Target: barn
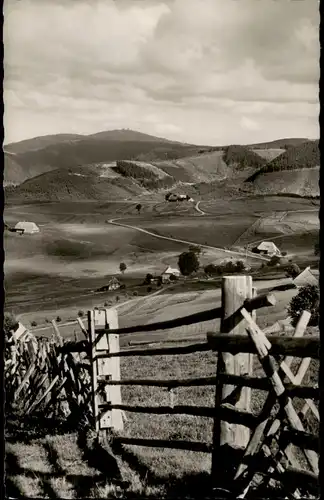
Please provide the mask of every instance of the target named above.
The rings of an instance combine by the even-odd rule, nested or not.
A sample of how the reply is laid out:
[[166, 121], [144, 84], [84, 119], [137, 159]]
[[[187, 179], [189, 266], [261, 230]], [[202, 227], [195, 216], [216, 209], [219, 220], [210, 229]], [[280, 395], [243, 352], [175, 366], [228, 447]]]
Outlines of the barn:
[[29, 222], [23, 221], [22, 222], [18, 222], [15, 227], [15, 230], [24, 232], [24, 234], [34, 234], [39, 232], [40, 230], [38, 226], [33, 222]]
[[311, 271], [310, 266], [307, 266], [293, 281], [293, 283], [298, 287], [302, 287], [310, 285], [317, 285], [319, 284], [318, 280]]
[[273, 255], [281, 256], [281, 252], [280, 251], [273, 242], [269, 241], [262, 241], [257, 248], [258, 253], [263, 254], [270, 256], [275, 256]]
[[166, 268], [166, 269], [162, 274], [162, 280], [164, 283], [169, 281], [172, 274], [178, 278], [180, 277], [180, 272], [178, 269], [174, 268], [171, 268], [170, 266]]

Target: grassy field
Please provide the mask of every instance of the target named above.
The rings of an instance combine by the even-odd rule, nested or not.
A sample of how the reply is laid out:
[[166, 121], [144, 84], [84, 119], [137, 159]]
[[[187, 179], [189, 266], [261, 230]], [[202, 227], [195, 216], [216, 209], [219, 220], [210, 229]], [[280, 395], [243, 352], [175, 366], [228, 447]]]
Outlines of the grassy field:
[[[207, 454], [175, 450], [156, 449], [137, 446], [122, 446], [114, 444], [104, 450], [96, 446], [90, 433], [87, 438], [81, 431], [47, 431], [45, 426], [42, 431], [17, 434], [9, 425], [6, 441], [6, 484], [8, 496], [36, 498], [132, 498], [136, 497], [175, 498], [204, 498], [210, 483], [211, 456]], [[216, 370], [216, 354], [210, 352], [175, 356], [160, 356], [146, 357], [143, 363], [143, 357], [121, 358], [121, 378], [185, 378], [214, 375]], [[212, 443], [212, 419], [201, 417], [135, 414], [128, 412], [123, 435], [130, 437], [191, 440]], [[166, 389], [122, 386], [122, 402], [137, 405], [169, 405], [170, 395]], [[211, 387], [180, 388], [175, 391], [176, 404], [214, 406], [215, 388]], [[257, 415], [263, 404], [266, 393], [252, 390], [252, 411]], [[305, 384], [317, 383], [318, 364], [314, 362], [304, 380]], [[260, 366], [255, 358], [254, 375], [262, 375]], [[295, 408], [301, 408], [302, 402], [294, 399]], [[307, 418], [308, 426], [315, 426], [311, 416]]]
[[[157, 234], [204, 244], [226, 247], [236, 246], [241, 251], [247, 243], [272, 238], [282, 250], [288, 251], [300, 266], [312, 265], [318, 267], [318, 258], [313, 255], [314, 244], [318, 237], [318, 227], [317, 202], [296, 198], [270, 197], [256, 197], [245, 199], [204, 201], [200, 203], [200, 209], [211, 215], [200, 216], [192, 203], [176, 204], [166, 203], [161, 200], [151, 198], [142, 202], [141, 214], [137, 213], [135, 201], [73, 203], [69, 202], [34, 204], [5, 208], [5, 221], [13, 225], [19, 220], [29, 219], [35, 221], [40, 227], [40, 234], [22, 236], [9, 232], [4, 233], [6, 306], [26, 318], [29, 323], [34, 320], [39, 324], [44, 323], [46, 317], [52, 318], [58, 315], [65, 321], [75, 316], [80, 309], [88, 309], [95, 306], [115, 305], [117, 293], [121, 302], [131, 300], [135, 291], [141, 295], [146, 294], [142, 288], [137, 286], [148, 272], [159, 274], [169, 265], [176, 266], [179, 253], [188, 249], [188, 245], [157, 238], [129, 228], [113, 226], [105, 222], [113, 217], [122, 217], [121, 222], [145, 228]], [[103, 286], [112, 275], [120, 277], [119, 265], [122, 260], [127, 264], [127, 271], [122, 279], [127, 289], [116, 293], [94, 294], [93, 290]], [[200, 258], [201, 266], [227, 258], [227, 253], [205, 249]], [[248, 259], [249, 265], [261, 265]], [[279, 223], [278, 219], [283, 213], [284, 219]]]

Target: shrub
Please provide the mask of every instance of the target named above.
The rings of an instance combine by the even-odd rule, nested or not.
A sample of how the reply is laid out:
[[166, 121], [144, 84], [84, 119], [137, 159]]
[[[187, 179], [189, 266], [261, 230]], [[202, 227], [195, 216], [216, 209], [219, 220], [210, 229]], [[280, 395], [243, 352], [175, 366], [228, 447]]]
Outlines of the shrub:
[[84, 316], [84, 311], [83, 310], [79, 310], [78, 313], [78, 315], [80, 318]]
[[287, 277], [291, 277], [294, 278], [300, 274], [300, 269], [298, 265], [294, 263], [290, 263], [285, 269], [285, 272], [287, 276]]
[[287, 256], [287, 252], [286, 251], [282, 251], [284, 252], [281, 252], [282, 256]]
[[152, 290], [152, 287], [147, 287], [147, 291], [149, 294]]
[[121, 262], [119, 266], [120, 271], [123, 273], [124, 273], [127, 268], [126, 264], [123, 262]]
[[57, 322], [61, 322], [62, 320], [60, 316], [57, 316], [56, 321]]
[[179, 257], [178, 262], [178, 266], [182, 275], [186, 276], [190, 275], [194, 272], [196, 272], [199, 268], [199, 260], [197, 254], [194, 252], [189, 252], [191, 251], [187, 252], [183, 252]]
[[121, 291], [122, 290], [126, 288], [126, 285], [125, 284], [121, 284], [120, 287]]
[[170, 277], [170, 281], [176, 281], [177, 280], [177, 276], [173, 274], [171, 274]]
[[148, 273], [145, 278], [144, 281], [144, 285], [148, 285], [151, 284], [152, 278], [153, 280], [153, 275], [149, 273]]
[[236, 270], [237, 272], [241, 272], [245, 270], [245, 265], [243, 261], [242, 260], [238, 260], [237, 262], [236, 260]]
[[213, 264], [208, 264], [204, 269], [204, 271], [207, 275], [212, 276], [217, 275], [219, 274], [219, 270], [218, 266], [217, 266]]
[[200, 255], [202, 251], [201, 247], [197, 245], [192, 245], [189, 247], [189, 251], [198, 254], [196, 255]]
[[95, 306], [94, 309], [95, 310], [99, 310], [99, 307]]
[[275, 266], [279, 264], [280, 264], [281, 259], [280, 256], [276, 255], [273, 255], [269, 261], [268, 262], [268, 266], [270, 267]]
[[3, 325], [3, 330], [5, 334], [5, 335], [9, 335], [11, 331], [16, 331], [19, 325], [19, 323], [18, 321], [12, 313], [5, 312], [4, 314]]
[[104, 307], [106, 307], [110, 305], [110, 303], [106, 302], [104, 302]]
[[288, 309], [288, 313], [292, 319], [292, 325], [295, 327], [301, 314], [305, 309], [311, 313], [311, 318], [309, 322], [309, 326], [318, 326], [319, 322], [319, 287], [315, 285], [308, 285], [301, 288], [299, 292], [296, 296], [291, 299]]
[[36, 321], [32, 321], [31, 324], [32, 327], [36, 327], [37, 326], [37, 322]]
[[50, 320], [47, 318], [45, 318], [45, 323], [50, 323]]
[[137, 296], [138, 294], [137, 290], [136, 292], [135, 290], [133, 293], [133, 296]]

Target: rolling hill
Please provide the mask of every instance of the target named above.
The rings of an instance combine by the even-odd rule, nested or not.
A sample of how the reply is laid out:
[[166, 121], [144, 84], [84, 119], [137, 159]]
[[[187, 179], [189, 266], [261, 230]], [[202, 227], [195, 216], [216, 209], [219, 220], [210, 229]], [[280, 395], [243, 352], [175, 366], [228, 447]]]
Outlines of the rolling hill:
[[199, 147], [170, 141], [130, 130], [118, 130], [114, 131], [102, 132], [88, 136], [61, 135], [40, 137], [4, 146], [5, 158], [4, 180], [5, 184], [18, 184], [37, 175], [59, 168], [71, 168], [89, 164], [107, 162], [118, 160], [141, 158], [141, 156], [149, 155], [156, 160], [178, 158], [191, 155], [199, 149]]
[[107, 201], [127, 198], [133, 195], [146, 194], [147, 190], [131, 178], [124, 178], [120, 176], [105, 177], [101, 176], [101, 170], [94, 167], [76, 167], [72, 169], [56, 169], [27, 180], [18, 186], [12, 187], [12, 186], [5, 188], [5, 199], [6, 203], [18, 203], [36, 201], [58, 201], [71, 200], [76, 201], [99, 200], [103, 200]]
[[248, 188], [256, 193], [271, 194], [293, 194], [301, 196], [319, 196], [319, 175], [320, 161], [319, 140], [302, 143], [296, 146], [292, 146], [279, 156], [265, 165], [247, 178], [245, 183]]

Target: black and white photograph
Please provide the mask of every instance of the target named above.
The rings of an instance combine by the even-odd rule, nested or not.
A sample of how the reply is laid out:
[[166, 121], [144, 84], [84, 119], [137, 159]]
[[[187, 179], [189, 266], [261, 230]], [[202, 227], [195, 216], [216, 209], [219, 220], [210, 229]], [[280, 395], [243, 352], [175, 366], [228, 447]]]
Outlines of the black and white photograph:
[[320, 247], [320, 125], [320, 0], [4, 0], [3, 5], [3, 157], [3, 325], [4, 499], [247, 499], [320, 499], [319, 477]]

